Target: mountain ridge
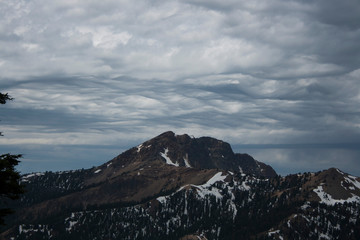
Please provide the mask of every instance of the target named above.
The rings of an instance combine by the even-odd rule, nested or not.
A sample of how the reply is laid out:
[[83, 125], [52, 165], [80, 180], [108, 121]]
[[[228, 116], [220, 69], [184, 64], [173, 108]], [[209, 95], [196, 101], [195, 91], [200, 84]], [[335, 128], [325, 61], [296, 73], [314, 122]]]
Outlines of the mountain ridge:
[[[320, 233], [330, 235], [329, 231], [315, 219], [308, 222], [314, 212], [319, 210], [325, 220], [329, 218], [328, 214], [337, 214], [336, 221], [341, 221], [340, 212], [346, 212], [349, 217], [348, 224], [355, 229], [349, 238], [360, 236], [360, 222], [350, 220], [359, 218], [359, 211], [348, 212], [347, 208], [356, 209], [360, 202], [360, 179], [333, 168], [315, 173], [294, 174], [283, 177], [279, 176], [271, 167], [254, 159], [248, 154], [234, 153], [228, 143], [209, 137], [193, 138], [188, 135], [177, 135], [172, 132], [166, 132], [126, 151], [100, 166], [89, 169], [55, 173], [51, 172], [24, 175], [22, 179], [28, 190], [21, 200], [12, 205], [18, 212], [9, 218], [10, 228], [1, 229], [0, 239], [30, 239], [47, 238], [62, 239], [106, 239], [109, 233], [114, 238], [129, 239], [185, 239], [194, 236], [210, 239], [235, 239], [240, 236], [244, 238], [275, 239], [292, 237], [288, 224], [296, 226], [304, 225], [308, 230], [307, 237], [298, 234], [303, 238], [321, 239]], [[333, 236], [343, 236], [343, 232], [336, 232], [337, 226], [334, 222], [329, 222]], [[109, 225], [108, 233], [104, 231], [104, 223]], [[103, 223], [94, 222], [92, 218]], [[239, 225], [242, 231], [238, 232]]]
[[[237, 171], [240, 165], [249, 174], [256, 174], [261, 176], [272, 177], [276, 176], [276, 172], [270, 166], [255, 160], [250, 155], [246, 154], [234, 153], [230, 145], [230, 144], [214, 138], [208, 137], [193, 138], [186, 134], [182, 135], [176, 135], [172, 130], [161, 134], [154, 138], [144, 142], [136, 147], [137, 153], [149, 152], [156, 153], [164, 153], [161, 155], [164, 159], [165, 151], [167, 148], [167, 154], [170, 159], [169, 164], [173, 165], [184, 166], [209, 169], [214, 168]], [[149, 157], [158, 159], [159, 155], [153, 155]], [[135, 147], [128, 150], [133, 151]]]

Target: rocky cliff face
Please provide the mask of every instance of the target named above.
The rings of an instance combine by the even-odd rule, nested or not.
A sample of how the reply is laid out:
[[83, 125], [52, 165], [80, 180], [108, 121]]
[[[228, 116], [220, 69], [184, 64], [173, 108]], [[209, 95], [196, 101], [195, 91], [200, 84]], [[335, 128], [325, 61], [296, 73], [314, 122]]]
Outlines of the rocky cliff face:
[[275, 177], [276, 173], [270, 166], [255, 160], [250, 155], [244, 154], [235, 154], [228, 143], [210, 137], [192, 138], [187, 135], [176, 135], [172, 132], [166, 132], [118, 156], [115, 160], [123, 161], [125, 158], [129, 161], [136, 159], [140, 161], [149, 161], [160, 160], [170, 165], [190, 168], [203, 169], [218, 169], [234, 171], [242, 171], [246, 174], [252, 174], [257, 176], [270, 177]]
[[56, 173], [50, 172], [24, 175], [23, 180], [29, 190], [21, 200], [13, 206], [18, 211], [6, 221], [10, 224], [1, 230], [0, 239], [195, 239], [347, 239], [360, 239], [360, 179], [342, 172], [337, 169], [330, 169], [322, 172], [291, 175], [284, 177], [277, 176], [273, 169], [245, 154], [235, 154], [228, 143], [208, 137], [192, 138], [187, 135], [176, 135], [171, 132], [166, 132], [123, 153], [101, 166], [90, 169]]

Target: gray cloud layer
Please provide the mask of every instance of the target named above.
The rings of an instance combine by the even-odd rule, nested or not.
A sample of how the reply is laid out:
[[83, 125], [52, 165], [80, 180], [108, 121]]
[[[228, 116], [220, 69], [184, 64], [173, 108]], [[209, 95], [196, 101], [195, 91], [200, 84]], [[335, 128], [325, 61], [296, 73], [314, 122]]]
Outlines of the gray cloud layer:
[[[239, 144], [262, 161], [272, 164], [283, 173], [338, 166], [360, 176], [359, 150], [345, 146], [360, 146], [360, 44], [360, 4], [356, 1], [284, 1], [280, 0], [262, 1], [139, 1], [135, 4], [131, 1], [39, 1], [4, 0], [0, 4], [0, 83], [2, 92], [9, 92], [16, 100], [1, 107], [1, 130], [7, 136], [0, 138], [1, 149], [23, 150], [27, 152], [22, 171], [32, 171], [30, 160], [48, 162], [47, 166], [39, 164], [39, 169], [58, 169], [100, 164], [105, 152], [117, 153], [167, 130], [199, 136], [207, 135], [222, 139], [234, 145]], [[258, 144], [264, 148], [270, 143], [281, 147], [261, 150], [246, 149], [247, 144]], [[89, 159], [82, 164], [59, 167], [69, 159], [81, 159]], [[80, 154], [93, 146], [104, 146], [97, 154]], [[58, 147], [74, 153], [72, 157], [66, 156], [60, 159]], [[308, 144], [326, 144], [307, 151]], [[294, 144], [299, 147], [284, 149], [284, 144]]]

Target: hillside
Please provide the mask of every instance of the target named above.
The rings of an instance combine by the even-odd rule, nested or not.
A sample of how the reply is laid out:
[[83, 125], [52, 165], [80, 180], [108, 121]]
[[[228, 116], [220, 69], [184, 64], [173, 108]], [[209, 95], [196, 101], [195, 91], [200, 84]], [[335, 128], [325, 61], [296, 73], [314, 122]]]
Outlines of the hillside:
[[228, 143], [210, 137], [192, 138], [187, 135], [176, 135], [171, 132], [167, 132], [126, 151], [103, 165], [90, 169], [65, 172], [49, 172], [24, 175], [22, 179], [28, 191], [19, 202], [12, 203], [17, 213], [7, 219], [9, 225], [1, 229], [1, 239], [82, 239], [256, 239], [360, 239], [360, 179], [333, 168], [316, 173], [306, 173], [281, 177], [269, 166], [254, 159], [246, 154], [234, 153]]

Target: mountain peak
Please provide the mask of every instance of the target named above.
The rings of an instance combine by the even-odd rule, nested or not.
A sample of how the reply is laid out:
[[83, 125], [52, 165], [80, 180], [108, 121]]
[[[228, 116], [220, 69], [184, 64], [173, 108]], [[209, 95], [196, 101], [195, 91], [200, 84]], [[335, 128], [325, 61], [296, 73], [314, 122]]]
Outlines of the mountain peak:
[[168, 131], [161, 133], [161, 134], [154, 138], [155, 139], [171, 139], [175, 138], [176, 134], [172, 131]]
[[175, 167], [180, 167], [202, 169], [219, 169], [233, 171], [239, 171], [246, 174], [250, 174], [258, 176], [273, 177], [277, 175], [275, 171], [269, 166], [252, 158], [249, 154], [235, 154], [232, 149], [229, 143], [210, 137], [193, 138], [186, 134], [178, 135], [171, 131], [167, 131], [121, 154], [112, 161], [121, 166], [129, 164], [131, 162], [146, 162], [150, 163], [156, 161]]

